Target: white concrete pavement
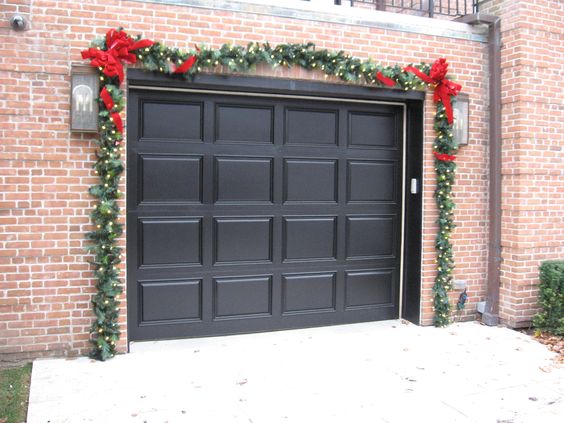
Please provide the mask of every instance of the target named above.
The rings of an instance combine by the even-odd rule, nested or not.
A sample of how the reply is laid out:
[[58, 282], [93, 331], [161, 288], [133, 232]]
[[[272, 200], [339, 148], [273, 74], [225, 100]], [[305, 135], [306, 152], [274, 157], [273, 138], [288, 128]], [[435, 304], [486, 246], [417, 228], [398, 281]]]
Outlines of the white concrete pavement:
[[324, 422], [355, 423], [391, 422], [562, 423], [564, 419], [564, 368], [555, 364], [552, 352], [526, 335], [504, 328], [487, 327], [475, 322], [456, 324], [444, 329], [417, 326], [396, 321], [370, 323], [236, 336], [139, 343], [132, 344], [132, 352], [103, 363], [84, 358], [38, 360], [34, 362], [27, 423], [93, 422], [204, 423], [310, 423]]

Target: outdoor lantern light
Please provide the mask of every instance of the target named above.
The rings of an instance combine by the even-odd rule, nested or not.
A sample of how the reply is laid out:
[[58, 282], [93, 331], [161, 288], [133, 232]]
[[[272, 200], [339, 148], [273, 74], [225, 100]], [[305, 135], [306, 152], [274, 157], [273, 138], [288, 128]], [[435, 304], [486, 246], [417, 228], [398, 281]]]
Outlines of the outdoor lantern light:
[[95, 69], [88, 66], [80, 66], [73, 65], [71, 69], [71, 131], [78, 132], [97, 132], [98, 112], [98, 104], [97, 100], [99, 89], [99, 80]]
[[456, 97], [456, 101], [453, 105], [453, 113], [454, 117], [453, 132], [454, 139], [458, 144], [460, 146], [468, 145], [469, 133], [469, 98], [467, 94], [460, 94]]

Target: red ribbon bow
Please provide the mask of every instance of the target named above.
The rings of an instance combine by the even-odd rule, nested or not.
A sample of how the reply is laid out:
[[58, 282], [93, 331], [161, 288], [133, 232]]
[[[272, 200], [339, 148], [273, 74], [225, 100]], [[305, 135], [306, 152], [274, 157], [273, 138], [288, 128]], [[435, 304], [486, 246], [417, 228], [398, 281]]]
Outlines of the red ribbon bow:
[[187, 59], [178, 67], [174, 68], [174, 73], [179, 74], [187, 72], [188, 70], [192, 68], [195, 63], [197, 59], [197, 58], [194, 54]]
[[412, 66], [404, 68], [405, 71], [413, 73], [422, 80], [427, 83], [434, 85], [434, 101], [436, 102], [441, 101], [444, 105], [447, 118], [449, 124], [453, 124], [453, 112], [450, 97], [458, 95], [462, 87], [461, 85], [453, 82], [446, 78], [446, 76], [448, 69], [448, 64], [445, 58], [440, 58], [435, 61], [431, 68], [429, 75], [427, 75], [418, 69]]
[[114, 109], [115, 104], [111, 95], [107, 89], [104, 86], [100, 93], [100, 97], [102, 100], [106, 108], [110, 113], [110, 117], [116, 128], [119, 132], [123, 132], [123, 122], [118, 112], [112, 112], [113, 107]]
[[437, 151], [433, 151], [433, 153], [437, 159], [437, 160], [442, 161], [454, 161], [456, 158], [456, 156], [452, 155], [445, 154], [436, 152]]
[[[184, 73], [191, 69], [193, 67], [197, 60], [197, 55], [193, 55], [189, 57], [178, 67], [176, 67], [173, 63], [173, 73], [179, 74]], [[196, 45], [195, 44], [195, 48], [198, 53], [200, 53], [200, 48]]]
[[102, 100], [106, 108], [110, 111], [112, 110], [115, 104], [111, 95], [105, 86], [103, 88], [100, 93], [100, 97]]
[[117, 113], [111, 113], [110, 118], [110, 119], [114, 124], [118, 132], [123, 133], [123, 122], [120, 115], [116, 112]]
[[123, 63], [131, 64], [136, 63], [137, 57], [132, 51], [148, 47], [154, 44], [153, 41], [146, 39], [135, 41], [124, 31], [112, 29], [106, 33], [106, 50], [94, 48], [90, 48], [81, 52], [82, 59], [91, 59], [90, 65], [94, 67], [101, 67], [104, 74], [109, 77], [118, 77], [120, 83], [124, 80], [124, 74]]
[[384, 74], [380, 71], [379, 70], [376, 74], [377, 79], [382, 83], [387, 86], [393, 87], [395, 85], [395, 81], [383, 75]]

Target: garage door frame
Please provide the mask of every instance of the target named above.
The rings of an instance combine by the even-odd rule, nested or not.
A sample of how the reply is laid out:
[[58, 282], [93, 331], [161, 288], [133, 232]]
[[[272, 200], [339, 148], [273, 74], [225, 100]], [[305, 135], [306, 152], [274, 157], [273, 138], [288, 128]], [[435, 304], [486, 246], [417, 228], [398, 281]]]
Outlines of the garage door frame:
[[[405, 146], [404, 222], [403, 239], [403, 277], [400, 303], [401, 317], [418, 324], [420, 320], [421, 258], [422, 206], [423, 109], [424, 93], [413, 91], [402, 91], [386, 89], [377, 89], [352, 85], [272, 78], [239, 76], [207, 75], [198, 76], [194, 81], [186, 81], [180, 78], [165, 77], [132, 68], [128, 73], [128, 85], [130, 89], [139, 87], [171, 91], [184, 89], [232, 93], [288, 95], [340, 100], [345, 99], [373, 102], [377, 101], [403, 103], [406, 109]], [[129, 301], [127, 323], [133, 325], [137, 324], [136, 307]], [[138, 246], [132, 244], [131, 237], [127, 237], [127, 251], [135, 251]], [[135, 288], [134, 282], [127, 278], [127, 292], [132, 293]], [[411, 193], [411, 179], [417, 179], [417, 193]], [[127, 260], [128, 274], [132, 273], [130, 267], [134, 264], [134, 260]], [[128, 196], [127, 206], [131, 207], [132, 196]], [[131, 167], [128, 162], [128, 176]]]

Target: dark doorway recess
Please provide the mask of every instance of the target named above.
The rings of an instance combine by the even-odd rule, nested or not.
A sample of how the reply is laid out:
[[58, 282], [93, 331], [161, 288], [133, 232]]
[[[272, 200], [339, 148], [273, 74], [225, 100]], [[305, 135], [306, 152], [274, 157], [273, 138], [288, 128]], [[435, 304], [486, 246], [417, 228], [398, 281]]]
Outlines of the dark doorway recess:
[[[264, 78], [203, 76], [192, 82], [163, 78], [135, 70], [129, 72], [127, 165], [127, 281], [129, 340], [141, 340], [228, 334], [371, 321], [398, 318], [400, 314], [415, 323], [419, 323], [421, 240], [422, 94], [351, 86]], [[412, 193], [411, 178], [416, 179], [416, 193]]]

